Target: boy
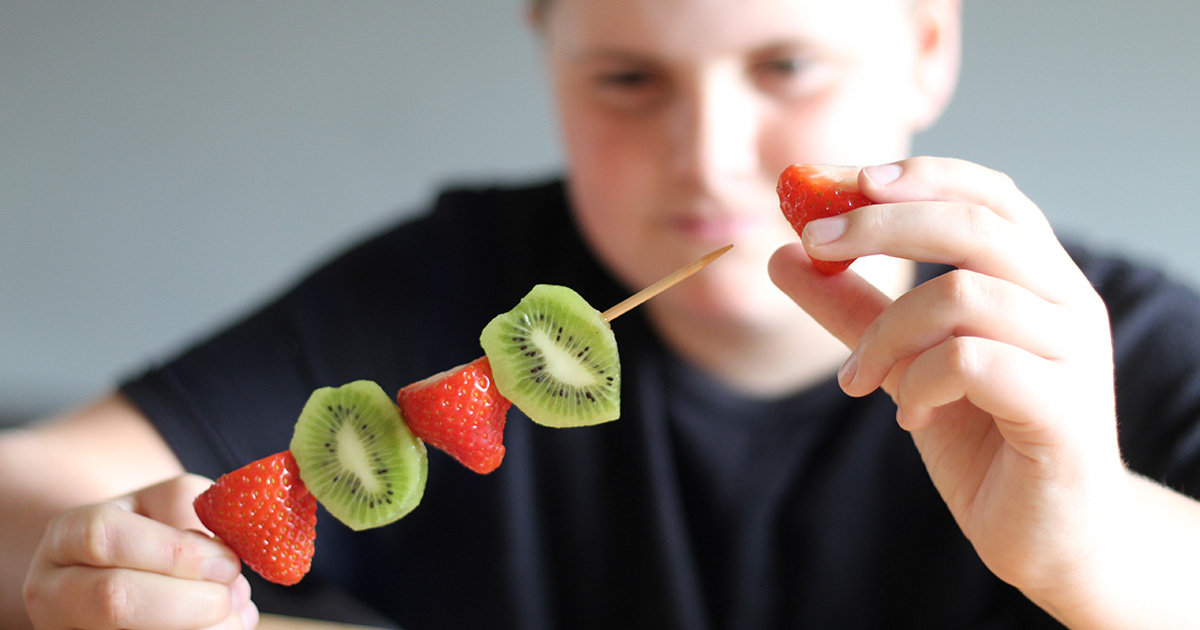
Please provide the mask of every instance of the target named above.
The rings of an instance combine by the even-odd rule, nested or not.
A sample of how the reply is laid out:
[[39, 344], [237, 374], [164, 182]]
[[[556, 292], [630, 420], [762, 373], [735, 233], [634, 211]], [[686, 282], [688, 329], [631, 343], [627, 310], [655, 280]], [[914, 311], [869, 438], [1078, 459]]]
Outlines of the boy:
[[[532, 9], [557, 101], [568, 163], [563, 183], [446, 194], [429, 217], [379, 236], [317, 273], [281, 300], [77, 415], [0, 440], [6, 606], [20, 605], [13, 585], [25, 574], [27, 612], [39, 627], [249, 627], [258, 614], [229, 549], [197, 533], [189, 502], [209, 477], [285, 447], [298, 406], [314, 387], [370, 377], [392, 390], [478, 355], [477, 331], [537, 281], [570, 285], [598, 305], [615, 301], [717, 245], [736, 244], [719, 262], [614, 324], [626, 374], [621, 421], [590, 429], [548, 432], [511, 418], [504, 466], [489, 476], [475, 476], [434, 453], [425, 500], [413, 514], [387, 528], [354, 535], [323, 518], [313, 572], [302, 584], [346, 591], [405, 627], [1054, 627], [1179, 627], [1195, 624], [1200, 505], [1131, 471], [1192, 489], [1200, 479], [1199, 400], [1196, 297], [1139, 270], [1060, 245], [1037, 208], [1003, 175], [957, 160], [907, 157], [912, 135], [937, 119], [953, 89], [958, 60], [958, 5], [952, 0], [750, 0], [551, 0]], [[875, 205], [809, 226], [801, 246], [779, 214], [774, 179], [794, 161], [870, 165], [855, 176]], [[806, 256], [863, 259], [841, 277], [814, 274]]]

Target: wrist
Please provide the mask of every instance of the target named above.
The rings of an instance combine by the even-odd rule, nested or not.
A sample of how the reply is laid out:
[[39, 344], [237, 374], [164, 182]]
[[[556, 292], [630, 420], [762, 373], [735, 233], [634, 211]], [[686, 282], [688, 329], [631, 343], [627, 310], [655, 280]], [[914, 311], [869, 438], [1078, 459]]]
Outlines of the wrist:
[[1024, 584], [1017, 585], [1026, 596], [1070, 628], [1100, 628], [1109, 627], [1102, 624], [1112, 603], [1106, 601], [1112, 592], [1120, 592], [1120, 582], [1130, 574], [1132, 558], [1128, 544], [1137, 528], [1136, 519], [1137, 512], [1131, 476], [1123, 469], [1089, 497], [1078, 499], [1078, 506], [1072, 505], [1077, 518], [1063, 531], [1067, 532], [1047, 556], [1040, 572]]
[[1075, 541], [1078, 545], [1062, 554], [1055, 564], [1058, 570], [1048, 573], [1039, 583], [1020, 589], [1034, 602], [1072, 629], [1191, 628], [1200, 626], [1200, 606], [1194, 597], [1200, 586], [1200, 504], [1131, 472], [1125, 471], [1122, 482], [1111, 485], [1104, 511], [1090, 517], [1099, 521], [1080, 531], [1087, 532]]

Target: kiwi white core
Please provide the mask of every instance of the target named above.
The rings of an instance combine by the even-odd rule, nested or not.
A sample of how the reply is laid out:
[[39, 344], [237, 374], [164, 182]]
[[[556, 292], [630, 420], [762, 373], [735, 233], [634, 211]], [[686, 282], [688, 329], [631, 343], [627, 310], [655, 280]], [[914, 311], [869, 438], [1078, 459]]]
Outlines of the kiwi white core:
[[538, 329], [531, 329], [530, 340], [544, 352], [546, 369], [554, 378], [568, 385], [583, 388], [596, 385], [600, 382], [595, 373], [584, 366], [569, 352], [565, 350], [545, 331]]
[[357, 438], [354, 428], [348, 423], [344, 423], [339, 427], [337, 443], [337, 456], [340, 463], [348, 472], [358, 478], [364, 490], [369, 493], [376, 493], [382, 488], [372, 471], [368, 453], [363, 447], [361, 440]]

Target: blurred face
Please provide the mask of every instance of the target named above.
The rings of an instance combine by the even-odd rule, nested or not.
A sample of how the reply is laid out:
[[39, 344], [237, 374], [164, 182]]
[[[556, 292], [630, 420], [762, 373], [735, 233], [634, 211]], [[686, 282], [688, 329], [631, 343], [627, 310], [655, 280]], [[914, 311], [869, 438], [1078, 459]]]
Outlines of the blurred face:
[[568, 184], [579, 226], [596, 254], [631, 289], [641, 288], [703, 253], [732, 242], [736, 247], [709, 269], [651, 302], [658, 312], [751, 325], [768, 325], [796, 317], [796, 307], [769, 282], [766, 260], [777, 247], [798, 238], [779, 213], [775, 185], [779, 173], [791, 162], [870, 164], [906, 157], [913, 132], [927, 120], [929, 107], [915, 79], [920, 38], [904, 0], [555, 0], [542, 21], [547, 61], [553, 81], [568, 162]]

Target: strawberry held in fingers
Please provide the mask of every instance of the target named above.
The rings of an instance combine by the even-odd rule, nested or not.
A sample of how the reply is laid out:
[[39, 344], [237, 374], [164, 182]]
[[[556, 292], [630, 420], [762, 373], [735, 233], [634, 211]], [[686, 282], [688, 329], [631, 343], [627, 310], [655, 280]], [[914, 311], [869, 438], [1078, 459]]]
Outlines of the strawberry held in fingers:
[[285, 585], [295, 584], [309, 571], [314, 550], [317, 500], [310, 493], [300, 477], [297, 464], [289, 450], [256, 461], [222, 476], [207, 490], [194, 500], [194, 508], [202, 523], [236, 553], [243, 562], [269, 581]]
[[[834, 216], [874, 203], [858, 190], [856, 168], [814, 165], [791, 165], [783, 171], [778, 181], [777, 188], [781, 210], [798, 234], [802, 234], [804, 227], [812, 220]], [[849, 267], [853, 260], [831, 261], [812, 259], [815, 268], [826, 274], [839, 273]]]
[[397, 400], [401, 413], [412, 432], [425, 442], [444, 451], [475, 472], [485, 474], [499, 466], [504, 456], [503, 434], [507, 413], [512, 403], [497, 391], [489, 362], [485, 356], [474, 361], [410, 385], [400, 390]]

